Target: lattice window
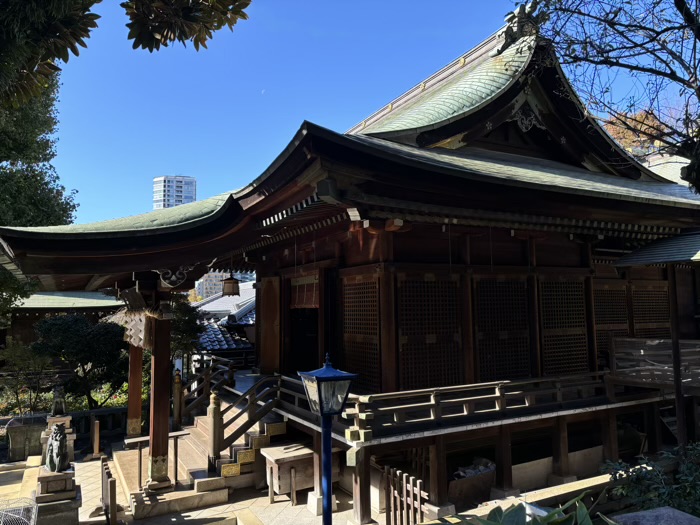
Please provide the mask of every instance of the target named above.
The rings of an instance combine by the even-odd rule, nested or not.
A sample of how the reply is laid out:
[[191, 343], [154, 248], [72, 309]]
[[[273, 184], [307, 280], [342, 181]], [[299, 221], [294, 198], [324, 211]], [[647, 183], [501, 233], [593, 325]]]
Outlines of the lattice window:
[[633, 316], [635, 324], [664, 323], [669, 323], [670, 317], [668, 291], [667, 286], [653, 286], [634, 285], [632, 292]]
[[661, 338], [670, 337], [670, 309], [667, 283], [658, 281], [653, 283], [637, 281], [632, 284], [632, 304], [634, 327], [634, 336], [644, 338]]
[[627, 294], [626, 285], [622, 284], [616, 287], [595, 287], [594, 292], [594, 305], [596, 325], [604, 326], [613, 325], [628, 325], [628, 319]]
[[588, 346], [586, 326], [585, 297], [583, 280], [561, 280], [541, 280], [540, 285], [540, 309], [542, 333], [542, 366], [544, 375], [562, 375], [588, 371]]
[[593, 290], [596, 336], [596, 345], [598, 357], [598, 369], [610, 368], [610, 353], [612, 338], [617, 337], [624, 337], [629, 335], [629, 315], [627, 299], [628, 292], [626, 282], [597, 281], [593, 280]]
[[477, 356], [479, 365], [479, 381], [489, 381], [501, 379], [512, 379], [530, 376], [530, 351], [527, 297], [527, 284], [525, 278], [500, 279], [496, 278], [475, 278], [474, 299], [475, 308], [474, 312]]
[[402, 274], [397, 277], [397, 301], [400, 354], [399, 369], [402, 389], [411, 389], [459, 384], [464, 381], [464, 370], [461, 337], [461, 324], [463, 316], [462, 290], [458, 277], [452, 278], [430, 274], [411, 276]]
[[379, 297], [378, 282], [375, 278], [367, 276], [355, 276], [342, 278], [343, 324], [343, 354], [341, 360], [345, 370], [360, 374], [354, 385], [353, 390], [363, 392], [379, 392], [381, 383], [380, 351], [379, 336]]

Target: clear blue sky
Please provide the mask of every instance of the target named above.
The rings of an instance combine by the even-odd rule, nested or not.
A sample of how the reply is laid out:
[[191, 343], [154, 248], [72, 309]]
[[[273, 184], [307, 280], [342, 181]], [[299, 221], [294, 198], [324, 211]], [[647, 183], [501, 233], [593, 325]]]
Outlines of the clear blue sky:
[[178, 45], [157, 52], [133, 51], [127, 38], [126, 17], [116, 1], [103, 2], [96, 7], [102, 19], [79, 57], [72, 57], [63, 68], [59, 107], [58, 153], [54, 163], [65, 187], [78, 190], [78, 224], [147, 212], [152, 208], [152, 177], [164, 175], [189, 175], [198, 179], [198, 200], [240, 187], [260, 174], [288, 143], [304, 119], [342, 132], [501, 28], [505, 13], [513, 8], [513, 0], [353, 0], [254, 0], [248, 11], [250, 19], [239, 23], [232, 33], [225, 29], [215, 34], [206, 51]]

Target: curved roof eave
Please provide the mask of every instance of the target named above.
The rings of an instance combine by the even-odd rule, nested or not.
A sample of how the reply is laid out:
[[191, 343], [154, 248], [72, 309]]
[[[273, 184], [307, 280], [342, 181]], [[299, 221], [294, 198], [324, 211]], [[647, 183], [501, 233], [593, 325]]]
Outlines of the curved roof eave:
[[[611, 147], [617, 154], [626, 159], [639, 170], [642, 174], [647, 176], [654, 180], [662, 182], [675, 182], [664, 177], [654, 172], [645, 166], [624, 149], [620, 144], [615, 141], [595, 117], [594, 118], [587, 110], [584, 116], [589, 123]], [[562, 82], [570, 97], [582, 108], [587, 108], [572, 85], [558, 60], [554, 64], [555, 69], [559, 75]]]
[[[580, 168], [566, 167], [572, 180], [577, 177], [586, 177], [596, 181], [600, 176], [611, 191], [600, 191], [586, 188], [584, 183], [580, 187], [556, 186], [544, 179], [536, 182], [527, 177], [499, 175], [495, 169], [492, 173], [487, 173], [475, 168], [469, 168], [453, 161], [457, 159], [453, 152], [443, 152], [433, 149], [427, 150], [370, 136], [338, 134], [329, 129], [314, 125], [309, 125], [309, 132], [348, 148], [407, 166], [430, 170], [450, 175], [455, 175], [481, 182], [534, 189], [547, 192], [577, 194], [589, 197], [618, 200], [672, 207], [700, 210], [700, 198], [676, 198], [672, 196], [652, 192], [653, 186], [662, 183], [627, 180], [622, 178], [596, 174]], [[650, 185], [648, 191], [639, 190], [650, 195], [636, 195], [614, 190], [615, 185]], [[669, 186], [679, 186], [669, 182]]]
[[5, 237], [68, 239], [80, 238], [85, 239], [112, 238], [157, 235], [185, 231], [212, 222], [227, 212], [236, 203], [232, 193], [226, 193], [204, 200], [161, 210], [155, 210], [147, 213], [116, 219], [85, 224], [77, 224], [41, 227], [6, 227], [0, 226], [0, 236]]

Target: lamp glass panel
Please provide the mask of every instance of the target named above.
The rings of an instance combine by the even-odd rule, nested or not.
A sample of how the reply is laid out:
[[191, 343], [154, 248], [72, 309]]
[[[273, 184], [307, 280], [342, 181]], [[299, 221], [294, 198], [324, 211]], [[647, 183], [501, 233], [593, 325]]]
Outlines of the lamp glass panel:
[[307, 376], [302, 376], [303, 383], [310, 406], [312, 412], [316, 414], [321, 414], [320, 407], [319, 392], [318, 385], [317, 381], [315, 377]]
[[329, 381], [321, 383], [321, 398], [323, 406], [323, 414], [327, 414], [331, 415], [340, 413], [350, 385], [350, 380], [341, 380], [339, 381]]

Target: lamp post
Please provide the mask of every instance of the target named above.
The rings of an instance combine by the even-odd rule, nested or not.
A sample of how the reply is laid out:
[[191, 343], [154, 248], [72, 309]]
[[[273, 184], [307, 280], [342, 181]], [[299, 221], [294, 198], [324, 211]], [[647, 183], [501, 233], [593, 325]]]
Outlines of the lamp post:
[[350, 383], [358, 375], [337, 370], [331, 366], [328, 353], [323, 368], [308, 372], [298, 372], [302, 380], [311, 410], [316, 414], [321, 416], [322, 440], [322, 481], [323, 503], [323, 525], [332, 525], [332, 458], [331, 433], [332, 417], [341, 413], [349, 392]]

